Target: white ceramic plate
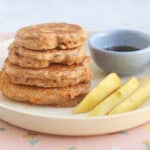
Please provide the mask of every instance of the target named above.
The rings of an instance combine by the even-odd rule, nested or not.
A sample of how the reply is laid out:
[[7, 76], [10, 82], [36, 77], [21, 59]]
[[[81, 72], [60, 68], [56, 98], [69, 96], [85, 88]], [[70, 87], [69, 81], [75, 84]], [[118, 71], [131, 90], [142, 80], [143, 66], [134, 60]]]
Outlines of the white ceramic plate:
[[[87, 114], [77, 115], [72, 114], [73, 108], [56, 108], [48, 106], [36, 106], [17, 102], [9, 100], [0, 93], [0, 118], [12, 124], [23, 128], [41, 132], [46, 133], [61, 135], [71, 135], [75, 136], [82, 135], [93, 135], [110, 133], [135, 127], [144, 123], [150, 121], [150, 100], [145, 103], [141, 108], [131, 112], [117, 115], [110, 116], [88, 117]], [[105, 74], [101, 70], [97, 68], [95, 64], [92, 61], [92, 67], [94, 74], [94, 78], [92, 81], [92, 87], [103, 78]], [[11, 40], [0, 43], [0, 66], [2, 67], [3, 62], [7, 55], [7, 48]], [[150, 74], [150, 67], [147, 66], [142, 73], [136, 76], [143, 76], [148, 77]]]

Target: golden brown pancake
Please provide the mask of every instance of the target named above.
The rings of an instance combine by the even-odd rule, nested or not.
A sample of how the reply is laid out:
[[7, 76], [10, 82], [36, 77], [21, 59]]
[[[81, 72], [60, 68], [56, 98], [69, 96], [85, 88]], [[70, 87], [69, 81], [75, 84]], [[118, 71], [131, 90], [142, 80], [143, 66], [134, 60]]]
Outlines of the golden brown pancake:
[[1, 91], [2, 79], [2, 71], [0, 69], [0, 89]]
[[42, 88], [29, 86], [19, 85], [14, 84], [10, 82], [9, 78], [5, 72], [3, 72], [1, 76], [2, 78], [1, 88], [3, 95], [4, 95], [12, 100], [14, 100], [22, 102], [28, 102], [34, 104], [43, 104], [43, 105], [47, 104], [54, 105], [62, 107], [63, 106], [72, 106], [78, 103], [88, 92], [89, 87], [89, 83], [85, 83], [76, 85], [71, 87], [61, 88]]
[[8, 75], [12, 83], [17, 84], [28, 85], [32, 86], [45, 87], [63, 87], [72, 86], [81, 83], [85, 82], [89, 82], [91, 78], [91, 72], [89, 68], [89, 59], [87, 58], [85, 58], [83, 63], [81, 64], [68, 66], [66, 65], [51, 65], [47, 68], [39, 69], [33, 69], [23, 68], [19, 66], [12, 64], [7, 60], [5, 63], [4, 69], [5, 71]]
[[29, 68], [43, 68], [47, 67], [51, 64], [55, 63], [71, 65], [74, 64], [78, 64], [82, 62], [85, 56], [85, 53], [83, 47], [80, 47], [68, 50], [56, 50], [58, 49], [43, 51], [36, 51], [21, 47], [18, 46], [13, 43], [9, 48], [9, 54], [8, 58], [11, 63], [18, 65], [22, 67]]
[[91, 71], [89, 68], [89, 57], [85, 53], [83, 46], [86, 43], [87, 35], [84, 29], [78, 25], [63, 23], [46, 23], [44, 24], [40, 24], [24, 27], [17, 31], [14, 41], [9, 48], [9, 54], [4, 64], [3, 70], [0, 73], [0, 89], [5, 96], [13, 100], [23, 102], [28, 102], [33, 104], [50, 105], [61, 107], [66, 107], [73, 106], [80, 102], [84, 97], [88, 93], [90, 84], [91, 76]]
[[18, 31], [15, 38], [15, 42], [21, 46], [27, 48], [35, 50], [44, 50], [57, 48], [64, 49], [69, 49], [73, 48], [78, 47], [84, 44], [87, 38], [86, 32], [83, 29], [83, 28], [78, 25], [65, 23], [47, 23], [43, 24], [40, 24], [29, 26], [22, 28], [19, 30]]

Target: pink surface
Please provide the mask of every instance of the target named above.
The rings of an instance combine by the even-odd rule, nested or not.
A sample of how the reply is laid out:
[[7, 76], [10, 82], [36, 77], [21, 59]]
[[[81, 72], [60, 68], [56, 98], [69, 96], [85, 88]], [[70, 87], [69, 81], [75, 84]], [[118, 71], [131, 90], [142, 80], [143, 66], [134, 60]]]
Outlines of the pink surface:
[[[118, 133], [100, 136], [82, 137], [68, 137], [49, 135], [41, 134], [29, 131], [19, 128], [13, 126], [1, 120], [0, 121], [0, 150], [150, 150], [150, 122], [144, 125], [128, 131], [123, 131]], [[13, 37], [13, 35], [12, 34], [8, 34], [2, 33], [4, 34], [0, 34], [0, 41]]]

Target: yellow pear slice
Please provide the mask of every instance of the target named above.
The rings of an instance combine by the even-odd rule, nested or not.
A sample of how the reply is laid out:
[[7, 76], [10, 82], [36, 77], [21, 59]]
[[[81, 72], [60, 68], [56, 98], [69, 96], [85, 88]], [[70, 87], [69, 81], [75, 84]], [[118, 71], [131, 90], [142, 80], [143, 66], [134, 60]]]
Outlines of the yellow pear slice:
[[139, 87], [140, 83], [135, 77], [130, 78], [128, 81], [127, 81], [116, 91], [111, 95], [105, 99], [99, 104], [90, 112], [90, 116], [104, 115], [109, 113], [112, 109], [123, 101], [130, 95]]
[[116, 114], [130, 111], [135, 109], [141, 106], [150, 96], [150, 81], [148, 81], [148, 82], [144, 84], [139, 88], [130, 96], [122, 103], [115, 107], [109, 114]]
[[110, 74], [106, 77], [91, 91], [81, 102], [75, 109], [74, 112], [77, 113], [81, 113], [90, 111], [92, 109], [105, 98], [109, 95], [115, 90], [119, 88], [121, 86], [121, 82], [119, 76], [117, 74], [113, 73]]

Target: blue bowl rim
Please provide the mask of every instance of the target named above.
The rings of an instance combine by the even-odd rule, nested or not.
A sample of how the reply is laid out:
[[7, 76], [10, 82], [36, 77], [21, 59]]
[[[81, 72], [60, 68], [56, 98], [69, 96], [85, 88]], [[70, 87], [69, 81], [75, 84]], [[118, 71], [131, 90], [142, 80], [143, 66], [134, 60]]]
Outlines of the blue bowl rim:
[[112, 54], [120, 54], [124, 55], [133, 54], [139, 54], [150, 51], [150, 46], [146, 47], [143, 49], [135, 51], [122, 52], [116, 51], [109, 51], [102, 48], [98, 48], [94, 47], [94, 45], [92, 43], [93, 38], [95, 38], [101, 36], [105, 34], [109, 34], [114, 32], [118, 33], [116, 32], [130, 32], [134, 34], [139, 34], [150, 40], [150, 36], [147, 34], [143, 32], [137, 30], [125, 29], [112, 29], [114, 30], [109, 30], [101, 32], [94, 33], [89, 39], [88, 42], [89, 47], [92, 49], [107, 53]]

